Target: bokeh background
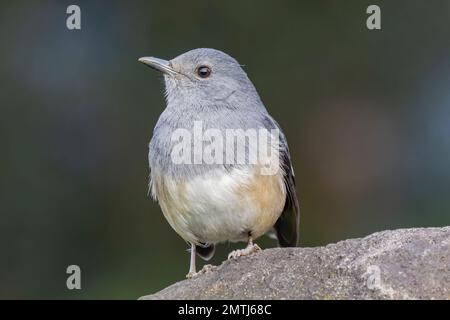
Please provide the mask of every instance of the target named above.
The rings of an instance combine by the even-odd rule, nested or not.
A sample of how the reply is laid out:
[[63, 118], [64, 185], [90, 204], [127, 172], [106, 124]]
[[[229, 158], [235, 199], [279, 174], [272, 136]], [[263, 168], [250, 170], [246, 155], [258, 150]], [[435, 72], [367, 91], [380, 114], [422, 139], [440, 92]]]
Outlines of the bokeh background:
[[[131, 299], [154, 292], [185, 277], [188, 267], [187, 245], [170, 228], [157, 205], [147, 197], [148, 176], [147, 145], [158, 117], [164, 108], [162, 77], [136, 61], [138, 57], [148, 55], [170, 58], [196, 47], [210, 47], [224, 50], [242, 63], [270, 112], [284, 128], [291, 148], [301, 202], [301, 246], [317, 246], [386, 229], [450, 225], [450, 1], [444, 1], [288, 1], [284, 2], [266, 1], [2, 1], [0, 8], [0, 298]], [[82, 268], [82, 291], [69, 291], [66, 287], [66, 267], [73, 263]], [[377, 3], [382, 9], [382, 31], [369, 31], [366, 27], [366, 7]], [[82, 12], [82, 31], [69, 31], [66, 27], [66, 7], [78, 3]], [[212, 262], [219, 264], [236, 245], [223, 244]], [[276, 246], [275, 241], [264, 239], [259, 242], [264, 247]]]

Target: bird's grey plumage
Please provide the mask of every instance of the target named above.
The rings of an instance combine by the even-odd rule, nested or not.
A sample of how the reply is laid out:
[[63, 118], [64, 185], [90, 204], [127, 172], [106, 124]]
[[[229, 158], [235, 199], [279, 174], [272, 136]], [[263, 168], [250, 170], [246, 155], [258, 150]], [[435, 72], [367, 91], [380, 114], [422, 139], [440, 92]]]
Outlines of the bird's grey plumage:
[[[165, 174], [178, 178], [202, 173], [206, 170], [211, 170], [216, 167], [209, 165], [172, 165], [171, 160], [171, 152], [174, 142], [170, 142], [170, 134], [177, 128], [185, 128], [191, 131], [195, 121], [202, 121], [204, 130], [212, 128], [220, 130], [241, 128], [245, 130], [253, 128], [266, 127], [266, 129], [274, 128], [273, 124], [267, 120], [268, 114], [253, 85], [236, 60], [220, 51], [212, 49], [195, 49], [179, 56], [171, 61], [174, 68], [180, 66], [182, 76], [177, 79], [165, 75], [166, 95], [167, 106], [161, 115], [154, 130], [152, 139], [150, 143], [149, 161], [152, 169], [163, 170]], [[206, 63], [217, 66], [215, 72], [221, 77], [212, 83], [196, 79], [190, 74], [198, 65]]]
[[[227, 54], [217, 50], [204, 48], [190, 51], [183, 54], [170, 61], [170, 65], [162, 67], [175, 70], [176, 74], [164, 74], [166, 90], [165, 94], [167, 106], [161, 115], [155, 127], [149, 147], [149, 162], [153, 181], [150, 188], [155, 188], [155, 180], [162, 176], [169, 179], [175, 183], [182, 183], [203, 176], [209, 172], [216, 170], [226, 173], [237, 167], [248, 167], [248, 164], [174, 164], [171, 158], [171, 152], [175, 142], [171, 140], [171, 136], [178, 127], [192, 130], [195, 121], [202, 121], [203, 130], [211, 129], [217, 129], [223, 132], [228, 129], [255, 129], [264, 128], [268, 130], [277, 129], [282, 132], [280, 127], [274, 119], [268, 113], [255, 88], [238, 62]], [[299, 206], [295, 189], [295, 180], [287, 143], [285, 136], [281, 133], [279, 147], [280, 162], [286, 196], [284, 203], [284, 208], [274, 226], [280, 246], [295, 246], [298, 240]], [[198, 254], [207, 258], [213, 253], [215, 240], [198, 238], [196, 245]], [[212, 70], [211, 80], [206, 81], [195, 76], [195, 71], [200, 65], [210, 66]], [[152, 189], [152, 194], [158, 199], [157, 192]]]

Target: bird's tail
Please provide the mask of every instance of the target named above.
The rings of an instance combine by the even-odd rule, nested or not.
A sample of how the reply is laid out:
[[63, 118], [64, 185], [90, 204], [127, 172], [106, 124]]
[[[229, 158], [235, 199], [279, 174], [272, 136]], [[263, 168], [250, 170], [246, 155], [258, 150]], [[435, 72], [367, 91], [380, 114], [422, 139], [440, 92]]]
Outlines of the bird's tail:
[[204, 245], [196, 245], [196, 252], [202, 259], [207, 261], [211, 259], [213, 256], [215, 252], [215, 245], [213, 244], [208, 244]]

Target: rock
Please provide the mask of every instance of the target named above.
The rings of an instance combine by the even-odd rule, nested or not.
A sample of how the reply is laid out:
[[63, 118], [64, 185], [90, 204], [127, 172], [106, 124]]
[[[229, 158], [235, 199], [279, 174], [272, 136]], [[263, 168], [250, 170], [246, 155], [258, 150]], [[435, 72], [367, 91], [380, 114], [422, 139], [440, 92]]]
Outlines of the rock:
[[450, 299], [450, 227], [438, 228], [406, 229], [379, 232], [361, 239], [350, 239], [323, 247], [305, 248], [280, 248], [268, 249], [256, 254], [225, 262], [215, 270], [198, 276], [193, 279], [181, 281], [170, 286], [155, 294], [142, 297], [141, 299]]

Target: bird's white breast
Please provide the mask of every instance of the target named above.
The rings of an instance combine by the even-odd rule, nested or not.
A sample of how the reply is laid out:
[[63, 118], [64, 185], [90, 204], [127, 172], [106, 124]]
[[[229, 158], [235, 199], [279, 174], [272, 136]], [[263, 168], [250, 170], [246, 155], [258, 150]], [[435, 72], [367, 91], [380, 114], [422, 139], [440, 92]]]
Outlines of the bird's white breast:
[[164, 214], [172, 228], [184, 239], [192, 243], [204, 242], [209, 243], [215, 243], [229, 240], [233, 241], [246, 240], [250, 231], [254, 239], [267, 232], [274, 224], [283, 210], [286, 194], [281, 172], [275, 175], [261, 175], [257, 169], [250, 167], [230, 170], [217, 169], [183, 182], [175, 182], [172, 178], [162, 177], [152, 174], [152, 193], [158, 200]]

